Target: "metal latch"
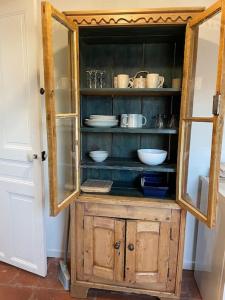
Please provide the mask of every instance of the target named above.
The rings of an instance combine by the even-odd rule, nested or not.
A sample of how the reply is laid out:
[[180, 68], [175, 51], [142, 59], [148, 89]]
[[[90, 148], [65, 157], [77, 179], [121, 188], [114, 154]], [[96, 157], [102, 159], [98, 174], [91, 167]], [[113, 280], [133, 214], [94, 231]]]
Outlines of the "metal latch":
[[45, 161], [47, 159], [47, 155], [46, 151], [42, 151], [41, 154], [42, 161]]
[[221, 95], [217, 94], [213, 96], [213, 107], [212, 111], [213, 115], [219, 115], [220, 109]]

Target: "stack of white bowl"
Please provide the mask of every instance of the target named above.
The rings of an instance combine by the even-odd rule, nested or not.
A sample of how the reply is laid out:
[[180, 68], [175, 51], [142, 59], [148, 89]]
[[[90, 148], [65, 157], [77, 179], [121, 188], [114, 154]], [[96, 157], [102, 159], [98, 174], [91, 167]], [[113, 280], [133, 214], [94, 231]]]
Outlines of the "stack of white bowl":
[[85, 125], [92, 127], [113, 127], [118, 125], [118, 119], [117, 121], [116, 116], [108, 115], [89, 115], [91, 116], [87, 119], [85, 119]]

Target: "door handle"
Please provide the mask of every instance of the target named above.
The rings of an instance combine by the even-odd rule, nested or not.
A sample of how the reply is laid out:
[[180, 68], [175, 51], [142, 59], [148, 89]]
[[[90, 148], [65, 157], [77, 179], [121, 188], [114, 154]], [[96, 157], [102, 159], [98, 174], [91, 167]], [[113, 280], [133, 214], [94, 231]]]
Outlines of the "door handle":
[[29, 151], [27, 155], [27, 159], [29, 162], [33, 162], [34, 159], [38, 159], [38, 154], [34, 153], [33, 154], [30, 150], [30, 153]]
[[116, 250], [120, 249], [120, 241], [117, 241], [114, 245], [114, 247]]
[[129, 244], [128, 247], [129, 250], [132, 251], [134, 250], [134, 245], [133, 244]]

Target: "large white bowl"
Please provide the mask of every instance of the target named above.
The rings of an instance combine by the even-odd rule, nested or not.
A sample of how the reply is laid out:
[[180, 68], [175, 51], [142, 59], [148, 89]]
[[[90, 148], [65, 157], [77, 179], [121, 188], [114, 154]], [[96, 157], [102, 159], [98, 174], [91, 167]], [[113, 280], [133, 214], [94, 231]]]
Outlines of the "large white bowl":
[[99, 162], [103, 162], [108, 156], [108, 152], [106, 151], [91, 151], [90, 153], [89, 151], [89, 155], [94, 161]]
[[167, 151], [162, 150], [158, 149], [139, 149], [138, 151], [137, 149], [138, 156], [141, 162], [148, 165], [157, 165], [162, 164], [165, 160], [167, 156]]

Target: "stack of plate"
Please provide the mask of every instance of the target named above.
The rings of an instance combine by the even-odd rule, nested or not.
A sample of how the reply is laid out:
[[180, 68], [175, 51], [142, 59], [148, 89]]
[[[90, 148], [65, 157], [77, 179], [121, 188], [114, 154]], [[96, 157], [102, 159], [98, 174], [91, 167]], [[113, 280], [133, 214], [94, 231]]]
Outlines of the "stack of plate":
[[118, 119], [117, 121], [116, 116], [106, 115], [90, 115], [89, 119], [85, 119], [85, 125], [92, 127], [113, 127], [118, 125]]

